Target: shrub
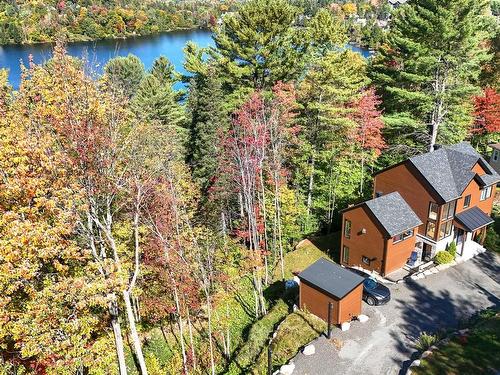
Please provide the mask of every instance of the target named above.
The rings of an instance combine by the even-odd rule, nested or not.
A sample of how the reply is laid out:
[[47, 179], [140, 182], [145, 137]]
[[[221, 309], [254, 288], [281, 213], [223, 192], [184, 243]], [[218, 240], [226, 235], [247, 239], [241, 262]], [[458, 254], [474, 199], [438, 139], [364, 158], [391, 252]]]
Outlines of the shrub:
[[492, 251], [496, 252], [500, 252], [500, 236], [495, 230], [493, 227], [491, 227], [487, 229], [486, 237], [484, 243], [484, 247], [489, 250]]
[[422, 332], [417, 340], [415, 344], [415, 347], [419, 350], [423, 352], [430, 348], [433, 345], [439, 341], [439, 339], [438, 335], [433, 335], [425, 333], [427, 332]]
[[447, 250], [455, 259], [457, 247], [455, 242], [453, 240], [449, 245]]
[[451, 254], [447, 251], [441, 251], [437, 253], [434, 260], [436, 264], [444, 264], [452, 262], [454, 259], [453, 255]]

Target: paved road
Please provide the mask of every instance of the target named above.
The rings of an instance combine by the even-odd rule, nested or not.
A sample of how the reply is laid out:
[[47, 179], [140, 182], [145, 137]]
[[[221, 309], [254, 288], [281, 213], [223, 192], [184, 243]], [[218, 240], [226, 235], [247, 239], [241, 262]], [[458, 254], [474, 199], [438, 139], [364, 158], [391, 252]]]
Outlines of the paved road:
[[466, 262], [423, 279], [406, 283], [391, 285], [392, 300], [385, 306], [371, 307], [363, 303], [363, 313], [369, 316], [370, 320], [365, 325], [355, 321], [347, 333], [335, 328], [331, 340], [321, 337], [313, 342], [316, 348], [316, 354], [307, 357], [300, 353], [293, 360], [296, 366], [294, 375], [358, 374], [405, 374], [407, 368], [411, 362], [410, 357], [417, 355], [413, 343], [421, 331], [433, 332], [445, 328], [456, 327], [461, 320], [484, 308], [494, 305], [500, 306], [500, 257], [490, 252], [486, 252]]

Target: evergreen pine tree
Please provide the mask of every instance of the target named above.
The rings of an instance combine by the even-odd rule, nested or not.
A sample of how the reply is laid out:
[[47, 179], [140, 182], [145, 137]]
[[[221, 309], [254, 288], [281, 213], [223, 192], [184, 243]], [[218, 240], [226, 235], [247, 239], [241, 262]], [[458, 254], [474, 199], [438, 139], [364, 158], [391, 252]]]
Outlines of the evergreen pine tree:
[[395, 12], [386, 44], [382, 46], [373, 62], [371, 75], [383, 100], [386, 125], [386, 132], [392, 151], [398, 151], [398, 157], [421, 151], [433, 150], [436, 143], [450, 143], [462, 140], [471, 121], [470, 97], [477, 91], [477, 83], [482, 64], [489, 58], [481, 42], [487, 37], [485, 30], [488, 21], [484, 15], [485, 1], [471, 0], [412, 0]]
[[188, 104], [188, 109], [190, 113], [190, 145], [188, 158], [192, 168], [193, 174], [193, 178], [198, 181], [202, 189], [206, 190], [210, 185], [211, 178], [216, 174], [219, 137], [228, 129], [228, 114], [224, 107], [224, 99], [220, 81], [213, 70], [209, 70], [207, 75], [198, 74], [192, 79]]
[[150, 73], [158, 79], [162, 85], [172, 85], [177, 79], [174, 66], [165, 56], [161, 56], [155, 60], [150, 71]]
[[296, 181], [306, 197], [308, 231], [312, 230], [319, 223], [331, 227], [334, 211], [340, 201], [345, 197], [355, 195], [360, 176], [354, 174], [352, 151], [353, 144], [349, 140], [349, 135], [355, 125], [350, 116], [352, 109], [350, 104], [360, 97], [362, 88], [367, 86], [366, 63], [360, 54], [347, 50], [341, 52], [337, 51], [329, 51], [313, 60], [298, 89], [298, 100], [301, 107], [299, 119], [302, 126], [302, 148], [297, 165]]
[[182, 142], [186, 141], [186, 130], [184, 126], [185, 117], [183, 108], [178, 104], [176, 92], [173, 89], [171, 84], [163, 84], [154, 74], [147, 74], [142, 80], [132, 101], [132, 105], [138, 115], [145, 116], [146, 119], [159, 121], [164, 125], [171, 127], [177, 131]]
[[252, 0], [243, 3], [237, 13], [225, 15], [222, 25], [215, 31], [214, 40], [217, 48], [215, 52], [222, 75], [226, 80], [226, 84], [234, 88], [243, 87], [258, 89], [269, 89], [278, 81], [288, 81], [298, 76], [301, 71], [302, 65], [301, 61], [305, 48], [300, 28], [296, 27], [299, 9], [285, 0]]
[[109, 60], [104, 69], [106, 81], [115, 89], [122, 93], [126, 97], [131, 98], [137, 90], [141, 81], [145, 74], [145, 69], [141, 60], [136, 56], [131, 54], [125, 57], [117, 57]]

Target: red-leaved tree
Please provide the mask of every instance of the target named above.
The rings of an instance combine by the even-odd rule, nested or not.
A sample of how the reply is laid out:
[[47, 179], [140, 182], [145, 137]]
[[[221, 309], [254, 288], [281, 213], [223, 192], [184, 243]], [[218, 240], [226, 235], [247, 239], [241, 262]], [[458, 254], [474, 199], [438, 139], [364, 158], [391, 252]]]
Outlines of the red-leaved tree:
[[[361, 171], [360, 194], [363, 195], [364, 181], [364, 170], [367, 161], [372, 160], [380, 155], [381, 151], [387, 146], [382, 134], [383, 122], [381, 118], [381, 112], [377, 107], [381, 104], [381, 100], [376, 94], [374, 88], [369, 88], [364, 93], [359, 100], [353, 104], [354, 111], [352, 117], [356, 125], [353, 129], [352, 139], [359, 144], [361, 159]], [[371, 156], [374, 158], [369, 158]]]
[[[255, 313], [258, 318], [266, 312], [262, 283], [268, 282], [268, 254], [270, 247], [280, 260], [283, 274], [283, 256], [281, 210], [281, 196], [280, 187], [285, 184], [287, 174], [284, 163], [286, 151], [298, 129], [292, 126], [293, 112], [295, 105], [295, 93], [292, 86], [278, 82], [274, 87], [272, 93], [255, 92], [234, 116], [229, 132], [222, 136], [222, 151], [219, 162], [218, 180], [213, 189], [217, 200], [221, 196], [226, 202], [231, 194], [239, 207], [237, 223], [234, 227], [235, 233], [247, 246], [253, 256], [254, 271], [253, 278], [255, 293]], [[270, 200], [268, 194], [272, 194], [273, 211], [271, 216], [267, 211], [265, 202]]]
[[474, 97], [474, 114], [475, 118], [474, 123], [471, 129], [471, 133], [482, 135], [490, 133], [500, 132], [500, 95], [493, 88], [486, 88], [482, 95]]
[[486, 88], [482, 95], [474, 97], [474, 121], [470, 129], [470, 136], [472, 144], [484, 151], [488, 143], [497, 141], [500, 133], [500, 95], [494, 88]]

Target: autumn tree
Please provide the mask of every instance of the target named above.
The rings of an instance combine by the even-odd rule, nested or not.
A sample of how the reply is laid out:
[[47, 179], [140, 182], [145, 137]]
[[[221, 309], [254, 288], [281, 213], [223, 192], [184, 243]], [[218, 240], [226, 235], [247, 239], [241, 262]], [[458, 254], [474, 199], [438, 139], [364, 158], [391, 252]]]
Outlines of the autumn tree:
[[93, 258], [90, 247], [79, 239], [79, 215], [85, 208], [85, 193], [71, 171], [72, 160], [62, 147], [52, 127], [62, 119], [53, 101], [62, 95], [61, 87], [55, 85], [41, 68], [34, 66], [27, 71], [19, 92], [8, 100], [9, 94], [6, 90], [6, 75], [2, 75], [0, 102], [0, 166], [2, 173], [0, 189], [0, 354], [5, 362], [36, 373], [73, 373], [77, 371], [95, 374], [108, 369], [115, 370], [114, 357], [108, 349], [111, 344], [108, 332], [110, 317], [108, 310], [110, 299], [108, 293], [114, 284], [100, 275], [99, 266]]
[[156, 139], [150, 135], [158, 122], [140, 121], [129, 108], [125, 99], [114, 90], [109, 91], [85, 75], [81, 62], [72, 59], [66, 55], [64, 50], [59, 44], [54, 51], [54, 58], [45, 66], [33, 66], [30, 76], [23, 87], [34, 101], [30, 117], [49, 128], [56, 138], [59, 145], [68, 158], [69, 173], [80, 187], [82, 192], [83, 207], [78, 213], [79, 240], [89, 249], [101, 278], [111, 286], [107, 290], [107, 298], [111, 315], [110, 321], [115, 337], [120, 373], [125, 375], [126, 369], [120, 318], [123, 307], [123, 317], [127, 323], [133, 348], [142, 374], [147, 374], [141, 341], [136, 326], [134, 307], [137, 280], [141, 273], [141, 227], [144, 217], [143, 202], [150, 191], [151, 180], [159, 173], [161, 164], [158, 153], [153, 153]]
[[217, 199], [230, 197], [229, 202], [236, 206], [229, 216], [234, 218], [232, 223], [236, 235], [249, 248], [253, 263], [253, 280], [255, 292], [255, 314], [257, 318], [266, 312], [266, 307], [263, 295], [263, 284], [267, 285], [269, 281], [269, 269], [276, 262], [280, 266], [282, 277], [284, 273], [284, 252], [286, 251], [283, 224], [289, 218], [282, 208], [284, 199], [283, 192], [288, 193], [288, 180], [287, 163], [296, 138], [297, 128], [293, 126], [293, 112], [295, 105], [295, 92], [289, 84], [277, 83], [271, 93], [255, 92], [235, 115], [229, 130], [223, 139], [216, 182], [213, 193]]
[[361, 163], [360, 195], [363, 196], [364, 192], [365, 172], [366, 166], [372, 166], [375, 160], [386, 146], [385, 142], [382, 135], [382, 130], [384, 125], [381, 116], [381, 112], [378, 108], [382, 102], [377, 96], [374, 89], [370, 88], [364, 92], [361, 98], [353, 104], [354, 110], [351, 117], [357, 125], [353, 130], [352, 138], [359, 144]]
[[259, 121], [254, 121], [254, 117], [260, 116], [262, 99], [258, 94], [254, 95], [235, 115], [230, 128], [223, 140], [223, 149], [219, 160], [220, 174], [228, 174], [232, 185], [224, 188], [235, 189], [238, 197], [241, 224], [235, 233], [245, 242], [251, 252], [254, 264], [253, 271], [253, 277], [255, 304], [255, 316], [260, 317], [266, 313], [266, 305], [263, 293], [263, 280], [265, 272], [263, 265], [265, 249], [263, 245], [263, 238], [266, 232], [263, 226], [262, 195], [262, 176], [265, 151], [269, 141], [265, 122]]
[[470, 130], [471, 140], [474, 146], [485, 152], [488, 144], [498, 142], [500, 139], [500, 95], [493, 88], [485, 88], [482, 95], [476, 96], [474, 99], [474, 122]]

